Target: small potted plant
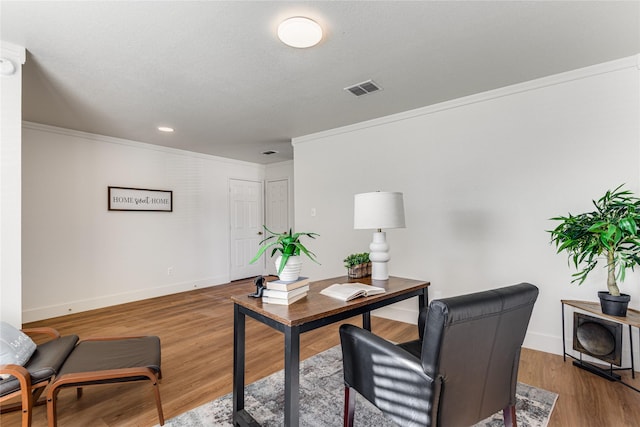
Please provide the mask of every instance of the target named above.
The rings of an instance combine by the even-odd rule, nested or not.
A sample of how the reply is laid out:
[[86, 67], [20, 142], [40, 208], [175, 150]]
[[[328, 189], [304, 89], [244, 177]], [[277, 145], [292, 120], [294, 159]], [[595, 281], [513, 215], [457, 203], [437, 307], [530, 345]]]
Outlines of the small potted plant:
[[551, 219], [560, 223], [554, 230], [550, 230], [552, 243], [557, 247], [557, 252], [567, 251], [569, 258], [569, 263], [573, 264], [578, 271], [574, 273], [572, 282], [583, 283], [588, 275], [595, 267], [600, 259], [605, 259], [607, 270], [607, 291], [598, 292], [603, 313], [618, 316], [625, 316], [630, 296], [620, 293], [616, 280], [624, 281], [626, 268], [632, 269], [640, 263], [640, 200], [629, 191], [621, 188], [625, 185], [621, 185], [612, 191], [607, 191], [600, 199], [592, 201], [596, 210], [576, 215], [560, 216]]
[[348, 278], [360, 278], [369, 276], [371, 273], [371, 265], [369, 257], [369, 253], [358, 253], [347, 256], [344, 260], [344, 265], [348, 270]]
[[262, 240], [259, 244], [262, 245], [255, 256], [249, 263], [254, 263], [265, 253], [267, 249], [272, 248], [271, 255], [272, 256], [279, 252], [280, 253], [275, 262], [279, 278], [283, 281], [294, 281], [298, 279], [302, 264], [300, 257], [301, 253], [305, 254], [313, 261], [319, 264], [315, 258], [315, 254], [309, 251], [299, 240], [303, 235], [314, 239], [318, 234], [310, 232], [305, 232], [293, 233], [291, 228], [288, 232], [278, 233], [273, 232], [263, 225], [263, 227], [269, 236]]

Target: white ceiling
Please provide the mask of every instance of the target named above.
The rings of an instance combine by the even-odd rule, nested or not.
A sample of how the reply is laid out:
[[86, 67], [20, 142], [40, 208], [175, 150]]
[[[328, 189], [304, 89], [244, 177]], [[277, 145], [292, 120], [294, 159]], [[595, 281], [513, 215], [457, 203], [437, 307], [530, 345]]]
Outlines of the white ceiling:
[[[243, 1], [41, 2], [1, 0], [0, 39], [26, 47], [28, 54], [23, 76], [23, 120], [258, 163], [269, 163], [292, 158], [291, 138], [346, 125], [640, 53], [640, 1], [478, 1], [329, 1], [301, 2]], [[278, 41], [275, 35], [278, 23], [288, 16], [306, 15], [318, 21], [325, 29], [325, 37], [317, 47], [305, 50], [290, 48]], [[342, 89], [371, 78], [384, 90], [358, 98]], [[162, 134], [155, 129], [159, 124], [175, 127], [174, 134]], [[264, 150], [277, 150], [279, 154], [263, 156]]]

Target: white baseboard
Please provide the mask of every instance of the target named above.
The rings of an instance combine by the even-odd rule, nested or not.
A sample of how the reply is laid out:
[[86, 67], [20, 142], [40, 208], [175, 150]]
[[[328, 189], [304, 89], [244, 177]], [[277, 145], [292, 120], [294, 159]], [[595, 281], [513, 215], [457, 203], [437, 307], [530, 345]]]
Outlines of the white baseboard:
[[523, 347], [548, 353], [562, 355], [562, 338], [558, 336], [554, 336], [528, 331], [523, 344]]
[[372, 311], [372, 315], [384, 318], [403, 322], [411, 324], [417, 324], [418, 315], [418, 311], [410, 309], [399, 307], [392, 306], [388, 306]]
[[104, 296], [97, 298], [78, 300], [67, 303], [22, 310], [22, 322], [26, 323], [100, 308], [162, 296], [193, 290], [197, 288], [211, 287], [229, 282], [228, 276], [214, 277], [192, 281], [171, 284], [166, 286], [150, 288]]

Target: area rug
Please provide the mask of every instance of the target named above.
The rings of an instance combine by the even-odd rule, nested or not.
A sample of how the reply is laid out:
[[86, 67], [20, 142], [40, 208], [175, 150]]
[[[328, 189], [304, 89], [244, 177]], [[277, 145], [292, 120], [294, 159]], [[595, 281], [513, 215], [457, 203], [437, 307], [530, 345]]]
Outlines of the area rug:
[[[311, 427], [342, 426], [344, 390], [340, 347], [336, 346], [301, 362], [300, 367], [300, 425]], [[284, 372], [280, 371], [245, 387], [245, 409], [263, 426], [268, 427], [283, 426], [283, 407]], [[519, 427], [546, 427], [557, 398], [557, 394], [518, 382], [517, 393], [517, 423]], [[232, 427], [232, 393], [219, 398], [167, 421], [165, 427]], [[393, 427], [398, 426], [381, 413], [378, 409], [363, 398], [357, 394], [355, 422], [357, 426]], [[476, 425], [480, 427], [503, 426], [502, 411]]]

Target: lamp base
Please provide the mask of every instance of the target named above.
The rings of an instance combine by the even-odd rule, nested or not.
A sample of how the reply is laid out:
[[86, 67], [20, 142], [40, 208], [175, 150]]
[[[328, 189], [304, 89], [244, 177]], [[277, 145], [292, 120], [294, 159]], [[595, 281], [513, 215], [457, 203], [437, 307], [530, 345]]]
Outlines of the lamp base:
[[388, 262], [390, 259], [389, 252], [389, 246], [386, 241], [386, 233], [381, 231], [373, 233], [373, 240], [369, 247], [370, 251], [370, 260], [372, 263], [372, 280], [386, 280], [389, 278], [388, 269]]
[[388, 280], [389, 276], [388, 271], [388, 262], [372, 262], [372, 273], [371, 278], [374, 280]]

